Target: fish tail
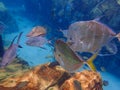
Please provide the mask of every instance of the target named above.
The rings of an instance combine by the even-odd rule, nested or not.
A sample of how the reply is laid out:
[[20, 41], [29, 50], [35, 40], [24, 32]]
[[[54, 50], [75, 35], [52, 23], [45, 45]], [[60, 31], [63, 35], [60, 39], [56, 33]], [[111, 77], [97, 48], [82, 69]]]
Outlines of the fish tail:
[[94, 64], [93, 63], [93, 62], [97, 56], [98, 54], [98, 52], [95, 53], [95, 54], [88, 59], [86, 63], [91, 69], [91, 70], [96, 71], [96, 68]]
[[119, 32], [116, 36], [120, 42], [120, 34]]

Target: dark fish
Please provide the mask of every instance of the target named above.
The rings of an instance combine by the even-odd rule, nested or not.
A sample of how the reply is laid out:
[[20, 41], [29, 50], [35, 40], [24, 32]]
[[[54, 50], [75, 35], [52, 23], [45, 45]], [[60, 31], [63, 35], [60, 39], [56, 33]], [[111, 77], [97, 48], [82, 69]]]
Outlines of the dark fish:
[[80, 57], [74, 53], [72, 49], [64, 42], [61, 40], [57, 40], [55, 44], [55, 53], [54, 51], [55, 58], [59, 63], [62, 67], [71, 73], [72, 73], [79, 69], [83, 64], [87, 64], [92, 70], [96, 70], [95, 65], [94, 67], [93, 61], [97, 56], [98, 53], [96, 53], [90, 58], [86, 61], [82, 60], [81, 57]]
[[34, 37], [42, 35], [45, 35], [46, 33], [46, 29], [44, 27], [40, 26], [36, 26], [34, 27], [33, 27], [32, 31], [27, 34], [26, 36], [29, 37]]
[[79, 81], [75, 80], [74, 79], [73, 84], [75, 89], [73, 90], [82, 90], [81, 83]]
[[47, 43], [48, 43], [48, 41], [45, 37], [39, 36], [35, 37], [33, 37], [29, 38], [26, 42], [26, 44], [30, 46], [41, 47], [41, 49], [43, 45]]
[[108, 86], [109, 84], [109, 82], [105, 80], [103, 80], [103, 84], [104, 86]]
[[15, 36], [11, 43], [10, 47], [6, 50], [4, 54], [2, 59], [1, 66], [3, 68], [12, 62], [15, 57], [16, 57], [17, 49], [19, 46], [20, 38], [22, 34], [22, 32], [21, 32], [18, 37], [17, 43], [15, 45], [14, 42], [17, 37], [18, 36]]
[[117, 48], [116, 45], [111, 43], [111, 40], [116, 37], [120, 40], [120, 34], [115, 35], [117, 34], [111, 30], [113, 29], [111, 29], [105, 25], [95, 20], [91, 20], [89, 21], [82, 21], [76, 22], [70, 25], [68, 30], [67, 31], [67, 35], [65, 35], [67, 38], [67, 42], [69, 43], [73, 43], [70, 46], [71, 49], [75, 51], [82, 52], [89, 52], [93, 53], [102, 49], [103, 46], [105, 46], [109, 52], [115, 54], [117, 52]]

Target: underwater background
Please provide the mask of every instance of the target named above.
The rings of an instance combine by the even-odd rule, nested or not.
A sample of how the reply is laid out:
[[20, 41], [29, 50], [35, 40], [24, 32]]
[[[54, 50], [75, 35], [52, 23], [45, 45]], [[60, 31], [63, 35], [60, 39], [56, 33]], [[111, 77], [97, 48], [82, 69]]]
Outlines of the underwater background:
[[[120, 0], [0, 0], [0, 22], [3, 22], [5, 25], [4, 33], [0, 34], [0, 57], [2, 58], [5, 49], [8, 48], [13, 38], [21, 32], [23, 32], [23, 35], [21, 36], [20, 45], [23, 47], [17, 50], [17, 58], [19, 58], [27, 62], [31, 67], [37, 65], [55, 61], [54, 54], [53, 50], [54, 52], [53, 46], [46, 44], [43, 46], [45, 49], [29, 46], [25, 44], [26, 39], [27, 41], [26, 35], [29, 31], [30, 32], [33, 27], [38, 25], [43, 26], [48, 29], [47, 30], [47, 38], [50, 39], [56, 38], [55, 39], [64, 38], [63, 34], [59, 31], [61, 30], [59, 29], [66, 30], [70, 24], [75, 22], [78, 21], [83, 21], [92, 20], [98, 18], [100, 18], [100, 22], [104, 23], [105, 24], [113, 30], [114, 32], [119, 33], [120, 31]], [[119, 90], [120, 82], [120, 43], [119, 41], [115, 39], [114, 41], [117, 47], [117, 52], [115, 55], [103, 56], [98, 56], [94, 62], [95, 66], [96, 66], [98, 71], [101, 72], [103, 78], [109, 82], [108, 86], [104, 87], [104, 90]], [[54, 45], [54, 39], [53, 42], [52, 42]]]

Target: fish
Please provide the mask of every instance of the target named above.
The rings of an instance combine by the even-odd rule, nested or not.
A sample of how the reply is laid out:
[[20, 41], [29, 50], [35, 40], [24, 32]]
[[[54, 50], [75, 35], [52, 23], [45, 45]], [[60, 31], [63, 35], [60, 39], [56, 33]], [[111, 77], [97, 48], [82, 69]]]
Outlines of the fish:
[[[117, 51], [117, 47], [114, 43], [110, 42], [115, 38], [118, 38], [119, 42], [120, 40], [120, 33], [116, 34], [113, 30], [106, 25], [94, 19], [94, 20], [83, 21], [79, 21], [75, 22], [70, 25], [69, 26], [68, 31], [67, 29], [67, 34], [63, 35], [66, 36], [68, 45], [69, 45], [72, 50], [78, 52], [86, 52], [94, 53], [97, 51], [103, 50], [102, 49], [104, 46], [107, 50], [108, 51], [112, 54], [116, 54], [118, 50]], [[66, 31], [65, 32], [66, 34]]]
[[73, 90], [82, 90], [81, 84], [78, 80], [74, 80], [73, 83], [75, 89]]
[[34, 27], [33, 27], [32, 31], [31, 31], [25, 36], [30, 37], [34, 37], [42, 35], [45, 35], [46, 33], [46, 29], [44, 27], [40, 26], [36, 26]]
[[17, 36], [14, 37], [12, 41], [10, 46], [9, 47], [5, 52], [3, 56], [2, 61], [0, 65], [1, 68], [3, 68], [10, 64], [11, 62], [12, 64], [12, 62], [16, 56], [18, 46], [19, 47], [21, 48], [20, 44], [19, 46], [20, 38], [23, 32], [21, 32], [18, 37], [17, 43], [15, 45], [14, 42], [17, 37]]
[[59, 39], [57, 41], [56, 39], [55, 46], [54, 54], [56, 61], [58, 61], [59, 64], [66, 70], [71, 73], [77, 72], [75, 71], [77, 70], [81, 67], [82, 67], [83, 64], [87, 64], [90, 68], [92, 70], [96, 71], [96, 67], [94, 66], [93, 62], [97, 56], [98, 54], [98, 52], [97, 52], [88, 59], [86, 60], [88, 61], [85, 61], [72, 50], [68, 45], [66, 45], [68, 44], [63, 41]]
[[48, 43], [48, 39], [47, 41], [46, 37], [38, 36], [36, 37], [32, 37], [28, 38], [27, 42], [26, 40], [26, 45], [31, 46], [39, 47], [44, 48], [42, 47], [43, 45]]
[[104, 86], [108, 86], [109, 84], [109, 82], [105, 80], [103, 80], [103, 84]]

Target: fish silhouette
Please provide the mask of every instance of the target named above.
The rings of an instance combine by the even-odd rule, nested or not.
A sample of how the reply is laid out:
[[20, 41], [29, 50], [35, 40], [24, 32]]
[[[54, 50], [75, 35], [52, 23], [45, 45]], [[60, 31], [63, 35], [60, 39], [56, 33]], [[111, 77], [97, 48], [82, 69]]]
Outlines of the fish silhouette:
[[27, 39], [26, 44], [30, 46], [41, 47], [45, 44], [48, 43], [48, 39], [47, 41], [46, 37], [38, 36], [36, 37], [32, 37], [28, 38], [28, 41]]
[[88, 52], [93, 53], [97, 51], [99, 51], [103, 48], [101, 47], [106, 47], [107, 50], [112, 54], [116, 54], [117, 50], [117, 48], [115, 44], [111, 43], [112, 40], [117, 37], [119, 41], [120, 39], [120, 33], [116, 34], [116, 33], [111, 30], [113, 29], [111, 29], [107, 26], [102, 23], [99, 22], [95, 20], [91, 20], [87, 21], [79, 21], [71, 24], [68, 29], [66, 35], [63, 35], [67, 37], [67, 41], [70, 46], [70, 47], [73, 51], [82, 52]]
[[21, 48], [20, 44], [19, 46], [20, 38], [23, 32], [21, 32], [18, 37], [17, 43], [15, 45], [14, 42], [17, 37], [18, 36], [15, 36], [11, 43], [11, 44], [7, 50], [5, 52], [2, 59], [1, 66], [3, 69], [5, 67], [13, 61], [16, 56], [18, 46], [19, 47]]
[[99, 52], [97, 52], [86, 61], [85, 61], [72, 50], [67, 44], [68, 43], [66, 43], [61, 40], [56, 40], [55, 45], [55, 51], [54, 52], [55, 58], [62, 67], [71, 73], [73, 73], [80, 68], [83, 64], [87, 64], [92, 70], [96, 71], [96, 69], [93, 63], [93, 60], [97, 57], [98, 53]]
[[33, 30], [26, 35], [28, 37], [34, 37], [42, 35], [45, 35], [46, 33], [46, 29], [44, 27], [40, 26], [36, 26], [32, 29]]

